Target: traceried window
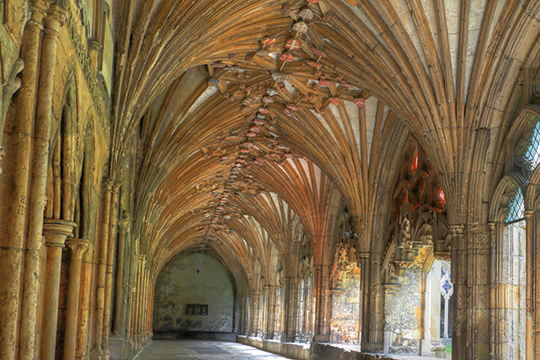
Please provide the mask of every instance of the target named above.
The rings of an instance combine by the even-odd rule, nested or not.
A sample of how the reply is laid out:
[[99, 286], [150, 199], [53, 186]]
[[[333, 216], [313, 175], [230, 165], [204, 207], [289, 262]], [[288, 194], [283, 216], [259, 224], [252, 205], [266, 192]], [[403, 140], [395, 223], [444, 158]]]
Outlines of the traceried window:
[[540, 117], [535, 124], [533, 128], [530, 143], [524, 155], [524, 159], [531, 164], [532, 169], [535, 169], [540, 162]]
[[509, 211], [505, 221], [506, 224], [520, 220], [524, 218], [524, 210], [525, 212], [524, 200], [521, 189], [518, 185], [516, 193], [513, 198], [510, 202], [508, 206], [509, 206]]

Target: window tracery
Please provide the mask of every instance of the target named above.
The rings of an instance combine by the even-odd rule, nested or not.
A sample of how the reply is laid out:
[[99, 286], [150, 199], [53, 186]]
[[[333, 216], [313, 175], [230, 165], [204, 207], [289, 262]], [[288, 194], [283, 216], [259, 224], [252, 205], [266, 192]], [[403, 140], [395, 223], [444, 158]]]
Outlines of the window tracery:
[[443, 268], [442, 270], [441, 285], [441, 293], [443, 297], [447, 300], [453, 295], [454, 289], [454, 288], [453, 284], [451, 280], [451, 276], [450, 272]]
[[540, 118], [538, 118], [532, 129], [530, 138], [528, 146], [523, 156], [524, 160], [530, 164], [531, 170], [533, 170], [537, 167], [540, 162]]
[[508, 213], [505, 219], [505, 223], [507, 224], [518, 221], [524, 219], [525, 206], [524, 202], [524, 198], [520, 187], [517, 185], [517, 189], [512, 199], [508, 205]]

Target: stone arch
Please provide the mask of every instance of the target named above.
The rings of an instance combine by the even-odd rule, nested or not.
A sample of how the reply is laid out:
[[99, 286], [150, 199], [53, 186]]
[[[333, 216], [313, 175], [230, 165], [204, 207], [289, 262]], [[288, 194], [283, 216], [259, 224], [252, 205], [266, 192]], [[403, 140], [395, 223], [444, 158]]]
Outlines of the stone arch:
[[503, 222], [508, 210], [507, 207], [512, 198], [519, 187], [524, 195], [524, 198], [527, 198], [528, 180], [521, 174], [514, 172], [503, 177], [496, 189], [492, 199], [489, 214], [489, 221], [494, 223]]
[[75, 209], [74, 205], [77, 197], [77, 191], [80, 180], [82, 162], [79, 157], [83, 152], [82, 147], [84, 146], [79, 139], [79, 126], [77, 112], [77, 93], [76, 84], [74, 76], [70, 76], [64, 88], [64, 93], [60, 113], [60, 118], [51, 125], [51, 130], [49, 160], [49, 172], [47, 188], [47, 195], [48, 199], [45, 212], [47, 218], [62, 219], [73, 222], [75, 214]]

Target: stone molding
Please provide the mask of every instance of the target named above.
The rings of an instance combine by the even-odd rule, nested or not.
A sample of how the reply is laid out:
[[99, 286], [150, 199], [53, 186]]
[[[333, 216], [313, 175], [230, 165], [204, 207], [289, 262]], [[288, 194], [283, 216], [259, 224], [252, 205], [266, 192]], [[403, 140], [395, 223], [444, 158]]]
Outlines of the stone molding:
[[43, 226], [43, 234], [46, 238], [45, 245], [49, 247], [53, 246], [60, 247], [64, 247], [66, 238], [73, 235], [73, 231], [77, 224], [73, 222], [61, 219], [44, 219]]

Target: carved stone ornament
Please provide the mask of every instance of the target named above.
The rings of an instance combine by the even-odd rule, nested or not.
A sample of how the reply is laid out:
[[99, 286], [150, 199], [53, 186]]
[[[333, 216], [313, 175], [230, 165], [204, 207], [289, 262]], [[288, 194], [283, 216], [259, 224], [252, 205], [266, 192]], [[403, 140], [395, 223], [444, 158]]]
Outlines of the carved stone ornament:
[[66, 241], [66, 246], [71, 250], [72, 258], [75, 258], [80, 260], [88, 248], [90, 243], [88, 239], [75, 238], [71, 238]]

